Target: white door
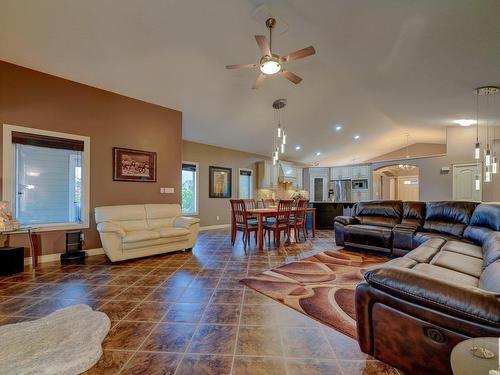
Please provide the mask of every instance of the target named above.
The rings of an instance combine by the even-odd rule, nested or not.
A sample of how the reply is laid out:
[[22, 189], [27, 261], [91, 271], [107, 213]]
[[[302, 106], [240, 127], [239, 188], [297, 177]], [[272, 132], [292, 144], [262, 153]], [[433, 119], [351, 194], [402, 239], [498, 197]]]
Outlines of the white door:
[[418, 201], [419, 197], [419, 191], [418, 176], [410, 176], [406, 177], [398, 177], [398, 199], [405, 201]]
[[[453, 200], [466, 201], [481, 201], [482, 197], [482, 184], [481, 180], [482, 178], [480, 168], [476, 163], [470, 164], [461, 164], [453, 165]], [[476, 189], [476, 183], [475, 185], [476, 176], [479, 176], [480, 183], [479, 184], [479, 190]]]

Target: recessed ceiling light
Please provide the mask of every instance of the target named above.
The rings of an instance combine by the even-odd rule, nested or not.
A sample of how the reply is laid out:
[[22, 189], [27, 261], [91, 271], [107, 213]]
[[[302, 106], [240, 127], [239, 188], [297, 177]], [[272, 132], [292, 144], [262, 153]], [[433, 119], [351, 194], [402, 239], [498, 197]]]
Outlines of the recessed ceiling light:
[[316, 152], [316, 155], [319, 156], [321, 155], [321, 152]]
[[342, 129], [342, 125], [338, 124], [335, 128], [336, 131], [340, 131]]
[[299, 145], [295, 146], [296, 151], [297, 150], [300, 150], [302, 148], [300, 147], [302, 146]]
[[360, 135], [355, 135], [354, 138], [356, 140], [358, 140], [360, 137]]
[[469, 126], [476, 124], [476, 120], [470, 119], [457, 119], [459, 120], [454, 120], [453, 123], [457, 124], [464, 127]]

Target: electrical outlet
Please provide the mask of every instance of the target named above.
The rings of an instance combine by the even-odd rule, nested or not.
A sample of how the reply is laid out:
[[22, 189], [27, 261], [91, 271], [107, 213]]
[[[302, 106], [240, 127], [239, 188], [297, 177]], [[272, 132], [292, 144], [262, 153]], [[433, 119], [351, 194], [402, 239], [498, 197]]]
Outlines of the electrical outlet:
[[175, 190], [173, 189], [175, 188], [171, 188], [165, 187], [164, 189], [164, 193], [171, 194], [173, 194]]

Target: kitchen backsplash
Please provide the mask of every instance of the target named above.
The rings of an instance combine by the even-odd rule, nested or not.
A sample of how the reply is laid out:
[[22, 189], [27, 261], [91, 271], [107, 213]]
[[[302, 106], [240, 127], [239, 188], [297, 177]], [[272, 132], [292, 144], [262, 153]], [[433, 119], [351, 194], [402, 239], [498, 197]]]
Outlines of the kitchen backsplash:
[[297, 192], [301, 193], [307, 200], [309, 197], [308, 191], [304, 190], [298, 190], [291, 188], [291, 184], [279, 184], [277, 188], [273, 189], [256, 189], [256, 200], [267, 199], [292, 199], [293, 194]]

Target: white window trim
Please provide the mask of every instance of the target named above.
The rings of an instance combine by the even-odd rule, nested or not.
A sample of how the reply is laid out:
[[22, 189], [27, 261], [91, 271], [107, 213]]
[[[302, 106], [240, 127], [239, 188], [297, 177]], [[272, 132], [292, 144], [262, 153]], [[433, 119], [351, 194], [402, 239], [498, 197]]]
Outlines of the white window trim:
[[82, 205], [82, 218], [83, 222], [79, 224], [71, 223], [61, 223], [39, 224], [32, 225], [38, 232], [64, 230], [72, 230], [89, 228], [90, 182], [90, 137], [59, 132], [50, 131], [18, 126], [3, 124], [3, 160], [2, 165], [3, 169], [2, 188], [2, 199], [14, 203], [13, 196], [15, 189], [15, 147], [11, 141], [11, 136], [13, 131], [77, 140], [84, 142], [84, 148], [82, 160], [82, 177], [84, 184], [84, 195]]
[[[200, 183], [199, 178], [199, 163], [197, 162], [186, 161], [182, 161], [182, 164], [191, 164], [196, 166], [195, 179], [195, 202], [196, 208], [195, 212], [186, 213], [182, 212], [180, 213], [184, 216], [198, 216], [199, 214], [199, 187]], [[182, 186], [181, 187], [181, 212], [182, 210]], [[181, 168], [181, 174], [182, 172], [182, 166]], [[181, 178], [182, 179], [182, 175]], [[181, 182], [182, 185], [182, 181]]]
[[254, 174], [252, 169], [244, 168], [239, 168], [238, 171], [238, 196], [241, 200], [240, 191], [240, 183], [239, 185], [240, 173], [242, 171], [247, 171], [251, 173], [250, 184], [250, 198], [248, 199], [253, 199], [254, 194], [253, 189], [253, 180]]

